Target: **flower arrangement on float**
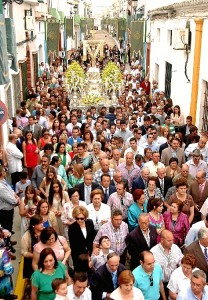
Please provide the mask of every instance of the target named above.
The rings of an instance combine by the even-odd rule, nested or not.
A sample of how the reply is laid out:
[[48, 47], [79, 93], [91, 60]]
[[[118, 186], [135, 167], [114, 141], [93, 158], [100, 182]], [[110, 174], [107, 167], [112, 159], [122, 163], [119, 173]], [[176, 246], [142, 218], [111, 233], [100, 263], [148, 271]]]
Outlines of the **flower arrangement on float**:
[[101, 102], [103, 101], [103, 99], [100, 95], [92, 93], [90, 93], [88, 94], [82, 98], [82, 104], [86, 106], [97, 105]]
[[68, 84], [70, 89], [73, 90], [80, 89], [83, 85], [85, 80], [85, 76], [84, 72], [82, 68], [79, 64], [78, 62], [74, 61], [69, 67], [66, 72], [65, 75], [66, 80], [66, 84]]
[[112, 62], [109, 62], [104, 69], [102, 73], [102, 81], [105, 91], [108, 92], [115, 91], [113, 92], [120, 90], [120, 89], [122, 85], [122, 74], [116, 63]]

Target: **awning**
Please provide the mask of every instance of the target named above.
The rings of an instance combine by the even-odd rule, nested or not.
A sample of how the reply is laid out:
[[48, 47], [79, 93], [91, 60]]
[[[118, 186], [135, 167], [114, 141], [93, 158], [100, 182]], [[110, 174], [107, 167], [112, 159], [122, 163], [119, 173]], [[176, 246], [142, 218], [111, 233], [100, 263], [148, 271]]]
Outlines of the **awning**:
[[56, 22], [60, 22], [60, 16], [58, 10], [55, 8], [49, 8], [49, 13], [52, 17], [56, 19]]
[[5, 18], [6, 31], [7, 41], [7, 52], [11, 55], [12, 59], [11, 69], [15, 71], [16, 72], [18, 72], [17, 59], [17, 54], [16, 39], [16, 35], [15, 31], [14, 20], [10, 18]]
[[0, 76], [0, 85], [3, 85], [8, 83], [9, 81], [9, 76], [8, 63], [7, 46], [6, 35], [5, 20], [3, 15], [1, 13], [0, 18], [0, 46], [1, 44], [0, 51], [0, 71], [1, 69]]

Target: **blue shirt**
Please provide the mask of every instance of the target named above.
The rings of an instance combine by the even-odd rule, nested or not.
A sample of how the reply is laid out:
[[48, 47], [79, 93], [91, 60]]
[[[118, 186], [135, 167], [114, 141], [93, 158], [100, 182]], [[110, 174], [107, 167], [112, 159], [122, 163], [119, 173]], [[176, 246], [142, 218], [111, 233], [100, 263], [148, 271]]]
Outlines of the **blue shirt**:
[[144, 270], [141, 265], [134, 269], [133, 274], [135, 278], [135, 281], [134, 286], [138, 288], [142, 291], [143, 297], [144, 295], [145, 300], [156, 300], [160, 298], [160, 283], [162, 280], [162, 270], [161, 266], [157, 263], [155, 263], [154, 268], [152, 275], [153, 280], [153, 284], [154, 285], [150, 286], [150, 276]]
[[140, 207], [135, 202], [131, 204], [128, 210], [128, 216], [129, 230], [131, 231], [138, 226], [138, 219], [139, 215], [143, 212], [147, 212], [147, 205], [148, 201], [146, 200], [143, 205], [143, 207], [144, 211], [142, 211]]
[[[198, 300], [198, 299], [192, 291], [190, 286], [187, 290], [180, 293], [179, 294], [176, 299], [179, 300]], [[205, 286], [205, 287], [203, 291], [202, 300], [208, 300], [208, 286]]]

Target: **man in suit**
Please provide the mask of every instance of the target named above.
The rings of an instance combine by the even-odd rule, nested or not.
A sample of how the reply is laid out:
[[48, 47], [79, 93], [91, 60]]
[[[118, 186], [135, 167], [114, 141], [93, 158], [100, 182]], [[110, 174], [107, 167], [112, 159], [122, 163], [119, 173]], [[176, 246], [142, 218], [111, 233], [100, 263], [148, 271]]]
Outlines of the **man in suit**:
[[35, 117], [31, 116], [28, 119], [28, 125], [24, 127], [23, 133], [25, 134], [28, 131], [32, 131], [33, 135], [33, 136], [36, 140], [37, 142], [42, 136], [42, 130], [40, 125], [36, 124], [35, 123]]
[[195, 255], [196, 259], [196, 267], [204, 271], [208, 277], [208, 274], [208, 232], [208, 228], [204, 227], [203, 227], [199, 229], [198, 234], [198, 240], [197, 240], [192, 243], [184, 250], [184, 254], [187, 253], [189, 253]]
[[98, 189], [102, 190], [103, 194], [104, 194], [104, 198], [103, 203], [105, 203], [106, 204], [110, 195], [115, 192], [116, 192], [116, 187], [110, 184], [111, 183], [111, 179], [109, 175], [107, 174], [103, 174], [101, 177], [101, 182], [99, 186], [98, 185]]
[[181, 147], [180, 149], [180, 143], [179, 139], [174, 137], [175, 138], [172, 138], [170, 143], [170, 147], [167, 148], [162, 151], [161, 162], [166, 166], [170, 165], [169, 164], [169, 159], [172, 157], [177, 157], [178, 159], [178, 166], [181, 167], [184, 162], [185, 164], [185, 158], [184, 151]]
[[165, 177], [166, 172], [165, 168], [161, 167], [162, 168], [158, 168], [157, 171], [158, 178], [156, 184], [157, 187], [160, 188], [162, 194], [165, 199], [165, 197], [169, 188], [173, 186], [172, 179], [170, 177], [166, 176]]
[[[157, 244], [157, 236], [156, 227], [151, 225], [150, 224], [149, 217], [147, 213], [141, 213], [139, 216], [138, 220], [138, 224], [139, 226], [132, 231], [129, 235], [126, 240], [129, 254], [131, 255], [131, 270], [135, 269], [140, 263], [139, 260], [139, 255], [142, 251], [149, 250], [154, 246]], [[149, 244], [147, 241], [148, 239], [145, 238], [145, 235], [148, 235], [149, 240]]]
[[168, 134], [167, 137], [167, 142], [165, 142], [165, 143], [160, 145], [159, 149], [160, 157], [161, 155], [163, 150], [169, 147], [170, 145], [171, 139], [175, 136], [172, 134]]
[[90, 286], [92, 293], [92, 300], [101, 300], [105, 297], [110, 297], [110, 295], [118, 286], [118, 282], [117, 282], [119, 274], [124, 270], [125, 270], [125, 266], [120, 263], [120, 259], [119, 255], [114, 252], [111, 253], [107, 255], [107, 263], [101, 266], [98, 270], [93, 273]]
[[179, 127], [179, 132], [181, 132], [183, 136], [184, 137], [188, 135], [189, 133], [190, 135], [190, 128], [193, 124], [192, 123], [192, 118], [191, 116], [187, 116], [186, 119], [186, 124]]
[[200, 210], [205, 201], [208, 197], [208, 183], [206, 179], [206, 175], [205, 171], [198, 171], [196, 174], [196, 181], [195, 181], [191, 183], [189, 191], [190, 191], [190, 194], [193, 198], [195, 206], [194, 219], [195, 222], [201, 220], [201, 215]]
[[120, 153], [119, 149], [113, 149], [112, 154], [112, 159], [110, 160], [110, 164], [113, 169], [116, 170], [116, 169], [120, 163], [126, 162], [125, 161], [125, 159], [123, 158], [121, 158], [121, 151]]
[[143, 189], [147, 188], [149, 175], [150, 175], [150, 169], [149, 171], [148, 167], [143, 167], [141, 171], [141, 176], [137, 177], [133, 182], [132, 187], [132, 192], [133, 194], [134, 190], [139, 189], [145, 190]]
[[84, 182], [80, 184], [76, 185], [76, 186], [79, 190], [79, 192], [80, 200], [85, 201], [86, 204], [90, 204], [91, 203], [90, 196], [91, 192], [95, 189], [98, 188], [98, 184], [94, 182], [93, 181], [93, 177], [92, 173], [88, 172], [84, 174]]
[[150, 123], [150, 117], [149, 116], [145, 116], [143, 120], [144, 124], [138, 128], [141, 130], [142, 130], [142, 136], [146, 134], [147, 132], [148, 127], [149, 129]]

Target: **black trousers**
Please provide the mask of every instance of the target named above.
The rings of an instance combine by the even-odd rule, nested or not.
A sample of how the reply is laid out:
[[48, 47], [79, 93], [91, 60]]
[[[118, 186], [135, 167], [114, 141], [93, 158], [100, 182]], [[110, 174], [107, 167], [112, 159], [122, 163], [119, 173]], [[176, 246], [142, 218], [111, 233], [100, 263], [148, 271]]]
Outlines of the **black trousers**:
[[20, 182], [20, 176], [19, 178], [20, 172], [13, 172], [15, 173], [11, 173], [11, 176], [12, 184], [15, 191], [15, 189], [16, 184], [19, 180]]
[[9, 230], [10, 232], [12, 231], [13, 223], [14, 209], [10, 209], [12, 210], [0, 210], [0, 223], [3, 228]]

